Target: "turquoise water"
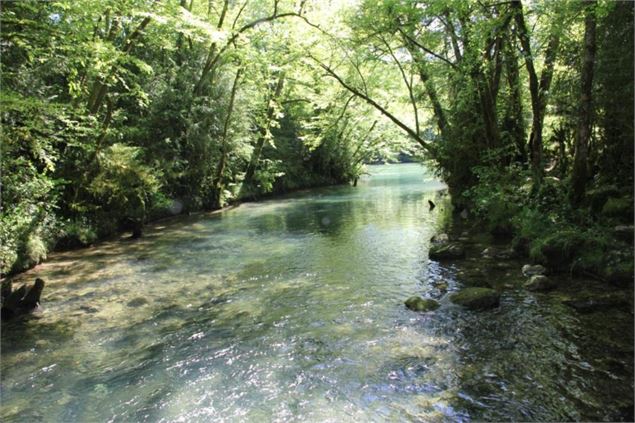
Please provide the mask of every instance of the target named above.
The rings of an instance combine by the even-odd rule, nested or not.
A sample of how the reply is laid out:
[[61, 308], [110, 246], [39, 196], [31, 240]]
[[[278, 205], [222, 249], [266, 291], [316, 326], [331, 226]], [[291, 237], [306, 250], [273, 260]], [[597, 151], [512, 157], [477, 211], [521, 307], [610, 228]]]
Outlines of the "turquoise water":
[[[26, 282], [42, 276], [47, 282], [42, 301], [46, 311], [39, 317], [2, 325], [2, 421], [121, 421], [396, 421], [543, 420], [617, 420], [633, 402], [632, 316], [627, 309], [580, 315], [560, 303], [560, 297], [575, 291], [580, 281], [564, 280], [557, 294], [529, 294], [521, 288], [520, 262], [489, 269], [475, 252], [483, 248], [476, 240], [466, 262], [442, 264], [426, 260], [430, 237], [450, 223], [446, 187], [418, 164], [370, 166], [371, 175], [360, 180], [358, 187], [339, 187], [314, 190], [275, 200], [247, 204], [221, 213], [181, 217], [151, 225], [140, 241], [113, 241], [85, 250], [55, 254], [47, 263], [21, 276]], [[461, 275], [470, 270], [481, 271], [502, 294], [500, 309], [472, 313], [450, 304], [446, 295], [466, 284]], [[406, 310], [402, 301], [414, 294], [437, 299], [443, 304], [435, 313], [419, 314]], [[428, 198], [438, 205], [430, 212]]]

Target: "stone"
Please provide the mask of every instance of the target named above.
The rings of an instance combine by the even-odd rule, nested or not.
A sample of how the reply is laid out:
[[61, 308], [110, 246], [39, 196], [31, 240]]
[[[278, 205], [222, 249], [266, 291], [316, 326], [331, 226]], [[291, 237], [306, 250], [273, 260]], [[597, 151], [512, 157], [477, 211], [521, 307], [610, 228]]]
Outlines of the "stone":
[[99, 310], [96, 308], [91, 306], [85, 305], [83, 305], [79, 307], [79, 309], [87, 313], [92, 314], [97, 313]]
[[543, 275], [533, 275], [524, 285], [525, 288], [531, 291], [545, 291], [550, 290], [556, 287], [556, 283], [552, 280]]
[[458, 243], [447, 243], [445, 244], [437, 245], [433, 244], [430, 248], [429, 254], [429, 258], [433, 260], [439, 260], [458, 259], [465, 258], [465, 251], [462, 245]]
[[437, 301], [430, 299], [424, 299], [420, 297], [416, 296], [412, 296], [405, 301], [405, 304], [407, 308], [414, 311], [423, 312], [433, 311], [440, 307], [439, 303]]
[[441, 282], [436, 285], [436, 288], [443, 291], [447, 291], [448, 287], [448, 284], [445, 282]]
[[511, 248], [503, 248], [505, 249], [494, 247], [489, 247], [482, 251], [481, 255], [485, 258], [493, 259], [506, 260], [515, 258], [517, 255], [515, 251]]
[[138, 307], [144, 305], [148, 303], [148, 300], [142, 297], [137, 297], [128, 302], [127, 305], [129, 307]]
[[431, 242], [434, 244], [444, 244], [449, 242], [449, 237], [446, 233], [442, 233], [436, 235], [431, 238]]
[[615, 237], [628, 243], [633, 243], [634, 238], [635, 226], [631, 225], [619, 225], [614, 227], [613, 232]]
[[544, 266], [537, 264], [539, 265], [531, 265], [527, 264], [522, 267], [522, 274], [527, 277], [537, 275], [543, 275], [546, 273], [546, 269]]
[[470, 288], [465, 288], [450, 296], [450, 301], [454, 303], [470, 309], [477, 310], [492, 308], [499, 305], [500, 295], [494, 289], [478, 287], [474, 287]]
[[573, 308], [582, 313], [588, 313], [615, 308], [622, 308], [627, 309], [630, 305], [629, 299], [631, 294], [618, 292], [616, 293], [611, 293], [582, 298], [562, 300], [562, 303]]

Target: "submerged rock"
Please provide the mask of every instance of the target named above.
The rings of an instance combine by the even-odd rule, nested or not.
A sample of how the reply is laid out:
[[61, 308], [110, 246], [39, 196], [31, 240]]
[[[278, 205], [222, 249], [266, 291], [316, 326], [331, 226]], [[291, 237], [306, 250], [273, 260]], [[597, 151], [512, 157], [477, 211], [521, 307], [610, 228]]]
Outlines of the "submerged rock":
[[505, 249], [494, 247], [489, 247], [482, 251], [482, 255], [484, 258], [506, 260], [516, 258], [517, 256], [516, 252], [511, 248], [503, 248]]
[[145, 298], [141, 297], [137, 297], [128, 302], [127, 305], [129, 307], [138, 307], [143, 305], [148, 304], [148, 300]]
[[446, 243], [438, 245], [434, 244], [430, 247], [429, 256], [430, 259], [435, 260], [460, 259], [465, 257], [465, 249], [461, 244], [457, 243]]
[[628, 308], [630, 305], [629, 298], [629, 294], [617, 292], [582, 298], [562, 300], [562, 303], [573, 308], [582, 313], [587, 313], [614, 308]]
[[424, 299], [420, 297], [416, 296], [411, 296], [413, 297], [408, 298], [405, 302], [406, 307], [411, 310], [421, 312], [433, 311], [440, 307], [440, 305], [437, 301], [430, 299]]
[[454, 303], [473, 310], [485, 309], [495, 307], [499, 305], [500, 295], [493, 289], [480, 287], [464, 288], [458, 292], [451, 295], [449, 300]]
[[537, 275], [543, 275], [546, 273], [546, 269], [544, 266], [540, 265], [531, 265], [527, 264], [522, 267], [522, 274], [527, 277]]
[[556, 284], [554, 280], [550, 279], [543, 275], [533, 275], [524, 285], [525, 288], [531, 291], [545, 291], [550, 290], [556, 287]]

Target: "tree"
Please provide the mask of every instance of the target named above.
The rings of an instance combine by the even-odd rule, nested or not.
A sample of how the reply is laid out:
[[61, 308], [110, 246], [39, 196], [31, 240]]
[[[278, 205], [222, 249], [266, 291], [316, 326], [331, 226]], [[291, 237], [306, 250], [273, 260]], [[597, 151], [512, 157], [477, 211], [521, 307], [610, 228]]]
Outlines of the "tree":
[[580, 105], [575, 144], [575, 155], [571, 181], [572, 186], [571, 197], [573, 203], [578, 204], [583, 200], [588, 176], [588, 150], [589, 140], [591, 136], [591, 127], [593, 110], [592, 105], [593, 71], [594, 71], [596, 47], [596, 24], [595, 9], [596, 3], [593, 1], [587, 3], [586, 7], [584, 41], [584, 55], [580, 86]]

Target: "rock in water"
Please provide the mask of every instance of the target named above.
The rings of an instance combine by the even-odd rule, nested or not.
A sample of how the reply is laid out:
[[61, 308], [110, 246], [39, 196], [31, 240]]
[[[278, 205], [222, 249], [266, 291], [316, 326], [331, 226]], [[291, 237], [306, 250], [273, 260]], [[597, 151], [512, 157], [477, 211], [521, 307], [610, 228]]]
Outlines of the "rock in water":
[[552, 280], [543, 275], [533, 275], [524, 285], [525, 288], [531, 291], [545, 291], [550, 290], [556, 287], [556, 283]]
[[434, 244], [430, 247], [429, 256], [430, 259], [435, 260], [460, 259], [465, 258], [465, 251], [462, 245], [458, 243], [447, 243], [445, 244], [439, 244], [441, 245]]
[[434, 244], [441, 244], [448, 243], [449, 241], [449, 237], [446, 233], [442, 233], [436, 235], [431, 238], [431, 242]]
[[492, 258], [503, 260], [513, 259], [517, 256], [515, 252], [512, 248], [508, 248], [504, 249], [493, 247], [489, 247], [482, 251], [482, 256], [485, 258], [489, 258], [494, 259]]
[[430, 212], [431, 211], [436, 207], [435, 203], [430, 200], [428, 200], [429, 208]]
[[630, 294], [617, 292], [615, 293], [611, 293], [584, 298], [574, 299], [570, 299], [562, 301], [565, 305], [572, 307], [581, 313], [588, 313], [615, 308], [621, 308], [626, 309], [630, 306], [629, 297]]
[[405, 302], [406, 307], [411, 310], [421, 312], [433, 311], [440, 307], [439, 303], [437, 301], [430, 299], [424, 299], [420, 297], [416, 296], [411, 296], [413, 297], [408, 298]]
[[531, 265], [527, 264], [522, 267], [522, 274], [527, 277], [537, 275], [543, 275], [546, 273], [546, 269], [544, 266], [540, 265]]
[[450, 300], [454, 303], [470, 309], [477, 310], [492, 308], [499, 305], [500, 295], [494, 289], [478, 287], [471, 288], [465, 288], [456, 293], [455, 293], [450, 296]]

